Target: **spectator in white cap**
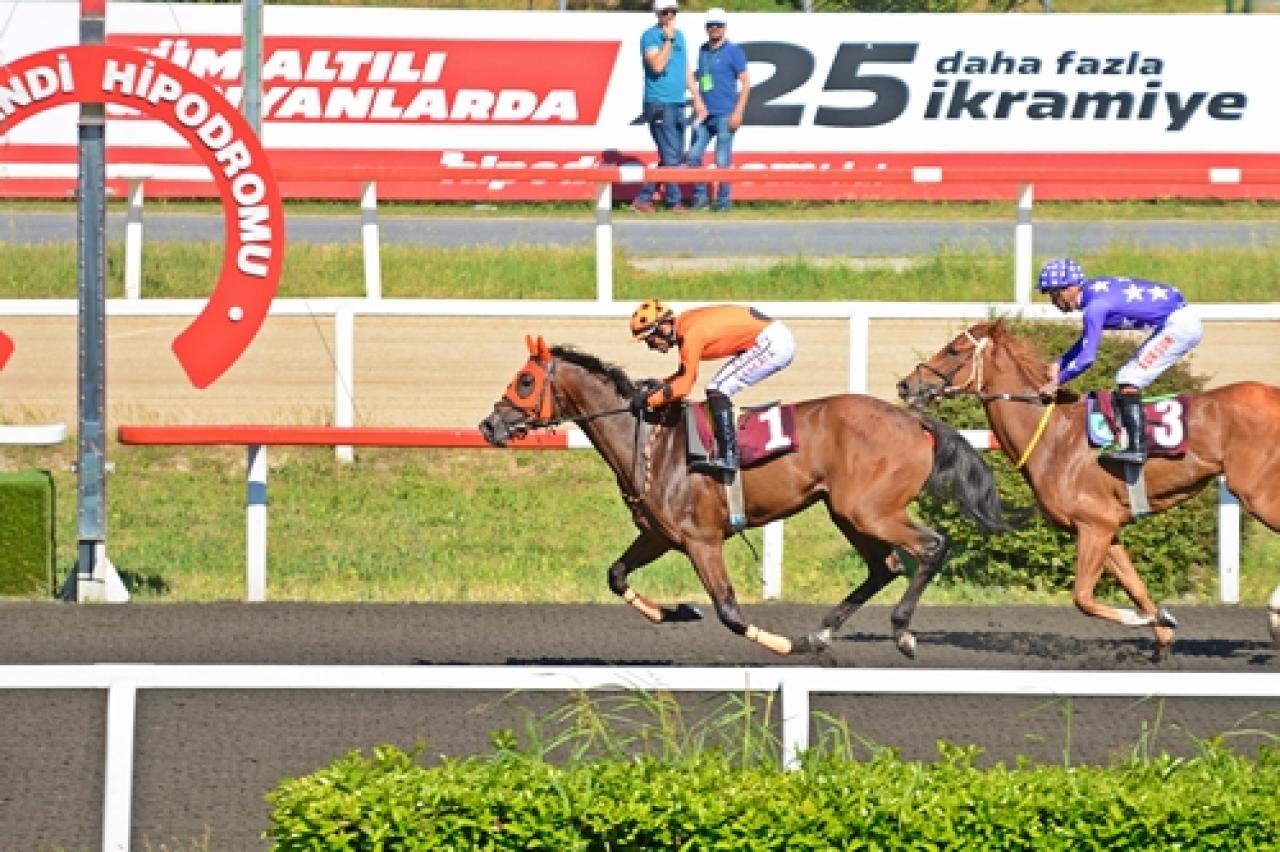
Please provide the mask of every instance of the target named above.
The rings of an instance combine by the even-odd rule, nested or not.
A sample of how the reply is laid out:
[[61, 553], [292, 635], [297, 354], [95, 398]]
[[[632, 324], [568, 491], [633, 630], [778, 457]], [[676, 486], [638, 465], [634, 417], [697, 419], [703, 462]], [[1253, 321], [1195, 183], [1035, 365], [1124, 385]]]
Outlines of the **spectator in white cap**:
[[[658, 150], [660, 167], [682, 166], [685, 162], [687, 120], [685, 110], [687, 92], [692, 91], [695, 109], [699, 118], [705, 114], [689, 65], [689, 52], [683, 35], [676, 26], [677, 0], [654, 0], [654, 10], [658, 21], [642, 34], [640, 43], [644, 76], [643, 115]], [[632, 207], [639, 212], [654, 212], [653, 198], [656, 190], [655, 183], [645, 183], [635, 199]], [[681, 212], [686, 209], [681, 204], [681, 191], [678, 184], [670, 182], [665, 185], [664, 202], [669, 210]]]
[[[717, 168], [729, 168], [732, 164], [733, 138], [742, 124], [750, 88], [746, 57], [742, 48], [727, 38], [727, 15], [722, 8], [711, 8], [705, 15], [707, 40], [700, 48], [696, 62], [695, 87], [705, 107], [706, 117], [695, 124], [688, 159], [689, 166], [699, 167], [711, 139], [715, 138], [715, 162]], [[729, 211], [731, 190], [728, 182], [719, 182], [713, 210], [721, 212]], [[708, 184], [699, 182], [694, 188], [692, 207], [697, 210], [709, 206]]]

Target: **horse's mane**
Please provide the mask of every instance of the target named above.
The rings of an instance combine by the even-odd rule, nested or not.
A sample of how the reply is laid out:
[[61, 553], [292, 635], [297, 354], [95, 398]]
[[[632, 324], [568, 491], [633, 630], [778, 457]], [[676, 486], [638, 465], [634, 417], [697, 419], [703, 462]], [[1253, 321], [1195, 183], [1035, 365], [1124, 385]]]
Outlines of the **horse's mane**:
[[620, 396], [629, 398], [635, 389], [633, 382], [621, 367], [605, 362], [596, 356], [579, 350], [571, 346], [557, 345], [550, 349], [552, 355], [566, 362], [579, 367], [610, 382]]
[[[1002, 318], [989, 322], [987, 335], [1014, 363], [1019, 372], [1029, 383], [1038, 385], [1047, 378], [1047, 359], [1036, 340], [1019, 336], [1012, 331]], [[1059, 398], [1065, 401], [1074, 400], [1077, 396], [1076, 392], [1066, 389], [1061, 389]]]
[[1043, 380], [1046, 374], [1046, 358], [1037, 343], [1033, 340], [1017, 336], [1001, 318], [989, 323], [988, 335], [1016, 364], [1019, 370], [1024, 376], [1037, 381]]

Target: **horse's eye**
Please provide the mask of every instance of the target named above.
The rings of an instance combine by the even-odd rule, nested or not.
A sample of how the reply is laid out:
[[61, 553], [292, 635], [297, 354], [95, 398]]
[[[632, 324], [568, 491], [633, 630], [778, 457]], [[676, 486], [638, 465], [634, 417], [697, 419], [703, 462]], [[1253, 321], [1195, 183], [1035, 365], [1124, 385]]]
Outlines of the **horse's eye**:
[[531, 395], [534, 389], [535, 383], [534, 377], [528, 373], [522, 373], [517, 377], [516, 388], [516, 392], [519, 397], [525, 398]]
[[948, 357], [954, 357], [959, 354], [954, 344], [948, 344], [945, 349], [945, 352]]

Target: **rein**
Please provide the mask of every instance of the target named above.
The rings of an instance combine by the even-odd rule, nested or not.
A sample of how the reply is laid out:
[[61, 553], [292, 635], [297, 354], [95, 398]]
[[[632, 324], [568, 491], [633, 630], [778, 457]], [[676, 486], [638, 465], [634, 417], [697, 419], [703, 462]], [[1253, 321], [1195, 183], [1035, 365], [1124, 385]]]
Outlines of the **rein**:
[[[1037, 404], [1046, 404], [1040, 394], [984, 393], [983, 351], [992, 339], [986, 336], [979, 341], [967, 329], [964, 333], [973, 347], [969, 364], [971, 373], [962, 384], [954, 384], [954, 375], [962, 368], [957, 368], [949, 375], [933, 370], [943, 380], [944, 386], [939, 395], [949, 397], [972, 395], [982, 402], [997, 401], [1010, 401]], [[1041, 439], [1057, 403], [1055, 399], [1046, 405], [1030, 441], [1015, 464], [1014, 469], [1019, 471], [1023, 468]]]
[[578, 424], [592, 421], [598, 418], [608, 416], [626, 413], [630, 411], [629, 407], [624, 407], [610, 410], [595, 412], [587, 415], [563, 416], [557, 418], [540, 424], [543, 428], [552, 428], [563, 423], [568, 422]]
[[1047, 405], [1039, 421], [1031, 439], [1021, 456], [1014, 466], [1015, 470], [1021, 470], [1028, 460], [1043, 435], [1049, 421], [1051, 415], [1056, 406], [1056, 401]]

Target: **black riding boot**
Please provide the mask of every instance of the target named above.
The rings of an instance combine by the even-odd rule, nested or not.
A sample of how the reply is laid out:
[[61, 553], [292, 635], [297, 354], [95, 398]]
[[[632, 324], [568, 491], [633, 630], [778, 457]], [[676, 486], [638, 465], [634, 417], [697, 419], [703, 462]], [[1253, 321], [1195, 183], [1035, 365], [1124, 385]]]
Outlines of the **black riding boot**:
[[1142, 397], [1140, 392], [1132, 393], [1116, 392], [1114, 396], [1120, 419], [1127, 435], [1127, 445], [1123, 450], [1109, 454], [1111, 459], [1140, 464], [1144, 463], [1147, 457], [1145, 445], [1145, 439], [1142, 409]]
[[720, 452], [719, 457], [708, 461], [707, 466], [721, 471], [736, 472], [739, 466], [739, 456], [733, 404], [730, 398], [720, 393], [710, 392], [707, 397], [711, 412], [716, 441]]

